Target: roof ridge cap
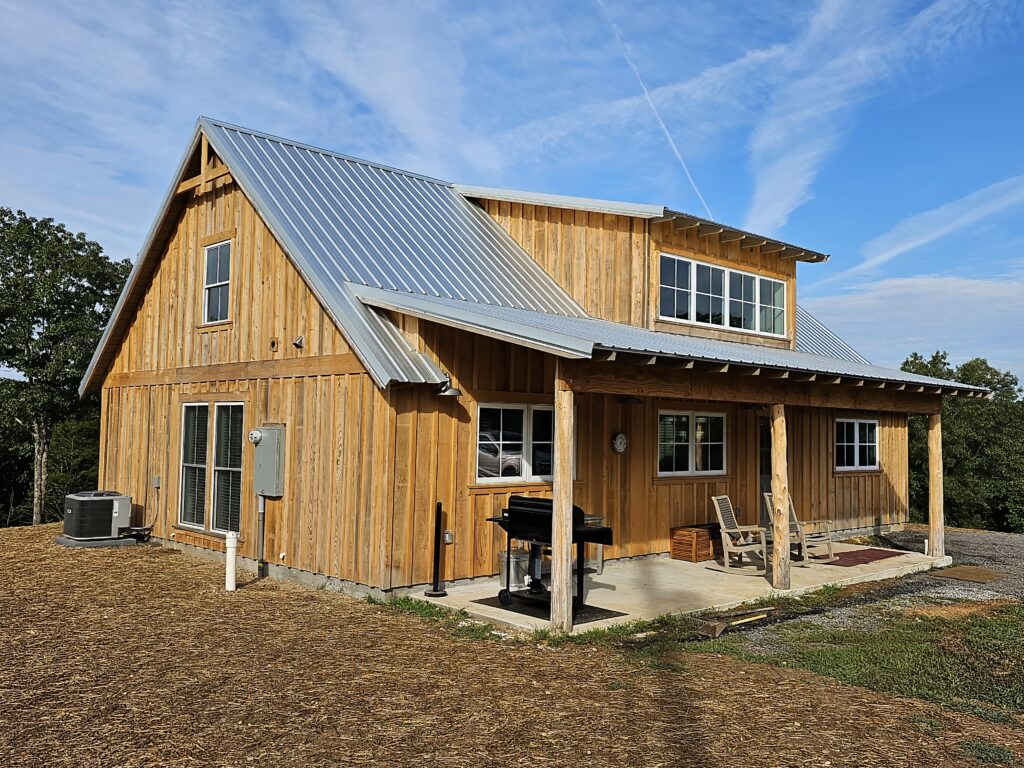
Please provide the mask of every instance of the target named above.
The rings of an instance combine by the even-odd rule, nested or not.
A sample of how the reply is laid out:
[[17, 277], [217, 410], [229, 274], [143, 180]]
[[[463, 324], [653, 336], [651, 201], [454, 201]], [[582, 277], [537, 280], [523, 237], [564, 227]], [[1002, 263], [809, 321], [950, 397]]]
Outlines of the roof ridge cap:
[[304, 150], [313, 152], [326, 156], [417, 179], [449, 188], [453, 187], [452, 183], [444, 180], [359, 157], [290, 139], [281, 136], [260, 131], [206, 116], [199, 116], [199, 124], [202, 126], [206, 124], [225, 129], [241, 132], [256, 137]]

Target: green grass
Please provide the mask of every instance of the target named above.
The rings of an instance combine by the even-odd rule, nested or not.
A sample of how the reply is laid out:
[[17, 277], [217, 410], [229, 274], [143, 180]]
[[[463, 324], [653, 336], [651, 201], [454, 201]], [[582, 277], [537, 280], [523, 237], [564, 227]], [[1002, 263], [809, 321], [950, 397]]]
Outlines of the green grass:
[[472, 640], [488, 640], [498, 637], [493, 627], [488, 624], [474, 620], [463, 610], [454, 610], [432, 603], [405, 596], [400, 597], [385, 602], [368, 595], [367, 603], [392, 611], [416, 616], [426, 621], [440, 625], [448, 634], [454, 637]]
[[876, 630], [858, 630], [839, 628], [797, 620], [776, 626], [778, 652], [769, 657], [750, 652], [742, 634], [726, 635], [711, 642], [683, 644], [688, 651], [724, 653], [746, 661], [756, 661], [801, 668], [848, 683], [885, 693], [929, 700], [992, 722], [1011, 722], [1024, 712], [1024, 606], [1016, 605], [999, 609], [991, 614], [954, 619], [892, 615]]
[[1004, 746], [978, 739], [964, 740], [960, 744], [961, 751], [965, 756], [985, 765], [998, 765], [1009, 766], [1015, 763], [1014, 755]]

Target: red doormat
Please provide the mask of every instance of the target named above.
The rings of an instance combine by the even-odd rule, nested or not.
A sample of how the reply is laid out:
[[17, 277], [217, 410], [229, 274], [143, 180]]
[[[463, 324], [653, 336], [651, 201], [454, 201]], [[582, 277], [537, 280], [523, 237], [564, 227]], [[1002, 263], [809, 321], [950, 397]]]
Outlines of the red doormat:
[[848, 567], [865, 564], [893, 557], [902, 556], [902, 552], [871, 548], [855, 550], [840, 553], [835, 560], [823, 564], [834, 566]]

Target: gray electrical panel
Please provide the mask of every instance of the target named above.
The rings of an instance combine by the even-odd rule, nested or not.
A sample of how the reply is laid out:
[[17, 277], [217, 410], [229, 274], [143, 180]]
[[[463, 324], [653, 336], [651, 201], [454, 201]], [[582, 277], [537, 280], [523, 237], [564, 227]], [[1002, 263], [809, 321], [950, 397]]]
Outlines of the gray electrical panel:
[[279, 497], [284, 495], [284, 451], [285, 429], [280, 425], [262, 425], [250, 431], [249, 440], [254, 446], [255, 453], [254, 470], [254, 494], [271, 497]]

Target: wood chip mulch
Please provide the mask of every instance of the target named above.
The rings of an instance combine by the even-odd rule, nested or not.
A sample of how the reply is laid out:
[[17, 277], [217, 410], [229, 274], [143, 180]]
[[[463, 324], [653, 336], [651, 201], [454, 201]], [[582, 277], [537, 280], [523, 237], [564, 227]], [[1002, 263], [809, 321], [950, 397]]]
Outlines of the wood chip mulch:
[[493, 766], [586, 765], [590, 766], [805, 765], [858, 766], [972, 765], [958, 753], [961, 740], [984, 738], [1024, 755], [1018, 726], [989, 723], [920, 702], [893, 699], [801, 672], [757, 666], [711, 656], [686, 656], [684, 673], [642, 669], [606, 649], [451, 638], [437, 625], [348, 597], [271, 582], [251, 583], [235, 593], [222, 592], [223, 566], [157, 546], [107, 550], [66, 549], [55, 545], [56, 526], [0, 530], [0, 766]]

